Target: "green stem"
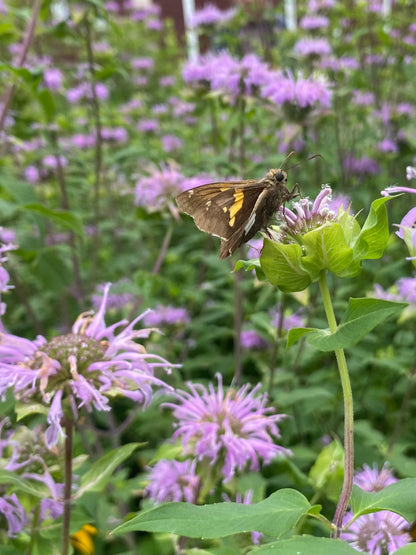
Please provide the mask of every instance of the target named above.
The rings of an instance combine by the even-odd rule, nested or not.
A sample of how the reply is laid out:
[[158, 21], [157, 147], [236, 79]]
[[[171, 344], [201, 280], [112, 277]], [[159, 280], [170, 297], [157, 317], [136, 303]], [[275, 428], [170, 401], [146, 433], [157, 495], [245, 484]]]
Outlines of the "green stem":
[[[344, 480], [342, 490], [333, 520], [333, 528], [332, 537], [337, 538], [340, 536], [343, 518], [348, 505], [352, 489], [353, 482], [354, 460], [353, 416], [353, 403], [352, 392], [345, 355], [343, 349], [336, 349], [335, 353], [342, 385], [344, 402]], [[328, 322], [331, 333], [334, 333], [337, 329], [337, 324], [327, 283], [325, 271], [322, 271], [320, 276], [319, 283]]]
[[62, 548], [61, 555], [68, 555], [70, 543], [70, 527], [71, 505], [72, 473], [72, 454], [73, 432], [73, 421], [71, 417], [66, 416], [64, 417], [65, 439], [65, 458], [64, 481], [64, 508], [63, 515], [62, 538]]

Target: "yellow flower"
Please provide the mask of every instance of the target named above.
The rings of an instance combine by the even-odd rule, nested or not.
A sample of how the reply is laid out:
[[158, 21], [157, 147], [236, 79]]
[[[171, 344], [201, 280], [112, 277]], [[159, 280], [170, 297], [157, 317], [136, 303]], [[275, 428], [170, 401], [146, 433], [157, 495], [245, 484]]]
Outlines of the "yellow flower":
[[93, 555], [95, 551], [94, 542], [93, 544], [92, 536], [96, 536], [97, 530], [94, 525], [88, 524], [81, 526], [83, 527], [71, 536], [71, 545], [80, 553], [84, 555]]

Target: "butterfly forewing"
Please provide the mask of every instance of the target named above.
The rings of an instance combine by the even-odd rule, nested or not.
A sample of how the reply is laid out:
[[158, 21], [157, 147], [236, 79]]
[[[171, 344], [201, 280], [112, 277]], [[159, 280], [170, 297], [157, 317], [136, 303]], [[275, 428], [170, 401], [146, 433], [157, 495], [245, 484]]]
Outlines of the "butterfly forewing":
[[179, 208], [184, 212], [192, 216], [198, 228], [204, 231], [228, 240], [246, 221], [249, 215], [248, 207], [253, 207], [263, 188], [258, 180], [249, 181], [223, 182], [203, 185], [180, 194], [176, 199]]

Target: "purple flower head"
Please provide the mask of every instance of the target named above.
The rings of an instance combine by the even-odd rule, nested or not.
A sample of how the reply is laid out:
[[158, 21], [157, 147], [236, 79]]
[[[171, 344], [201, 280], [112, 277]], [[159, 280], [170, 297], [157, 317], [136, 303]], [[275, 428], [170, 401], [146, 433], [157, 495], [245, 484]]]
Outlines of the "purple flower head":
[[137, 126], [138, 130], [146, 133], [158, 131], [159, 127], [159, 123], [157, 120], [153, 119], [147, 119], [143, 118], [145, 119], [140, 120]]
[[271, 415], [272, 408], [266, 408], [266, 394], [259, 394], [260, 383], [250, 391], [250, 386], [246, 384], [238, 390], [230, 389], [225, 393], [222, 383], [222, 377], [217, 374], [218, 384], [217, 390], [211, 383], [208, 387], [198, 384], [188, 383], [189, 391], [175, 391], [176, 403], [167, 403], [163, 405], [173, 409], [173, 414], [177, 421], [173, 440], [180, 438], [186, 455], [194, 456], [199, 461], [203, 461], [216, 467], [226, 481], [231, 480], [237, 471], [241, 471], [247, 466], [252, 470], [258, 470], [261, 462], [268, 465], [276, 455], [291, 455], [290, 451], [274, 443], [273, 436], [279, 438], [280, 434], [276, 423], [286, 416], [284, 414]]
[[329, 23], [329, 19], [325, 16], [321, 15], [306, 15], [300, 20], [299, 27], [305, 30], [313, 30], [320, 29], [328, 27]]
[[181, 139], [177, 136], [168, 134], [161, 137], [162, 145], [164, 151], [166, 152], [170, 152], [181, 148], [183, 144]]
[[67, 165], [68, 163], [67, 159], [63, 156], [61, 155], [57, 156], [52, 154], [50, 155], [46, 155], [42, 160], [42, 165], [46, 168], [56, 169], [58, 167], [58, 163], [63, 167]]
[[369, 296], [380, 299], [384, 300], [393, 301], [400, 301], [402, 300], [397, 293], [394, 293], [389, 290], [389, 291], [384, 290], [380, 284], [374, 284], [374, 287]]
[[[381, 511], [361, 516], [351, 524], [347, 531], [341, 533], [341, 538], [351, 544], [354, 548], [372, 555], [383, 555], [387, 553], [392, 553], [412, 540], [404, 530], [408, 525], [407, 521], [401, 516], [390, 511]], [[353, 515], [352, 512], [347, 512], [344, 518], [344, 525], [350, 521]]]
[[146, 57], [143, 57], [139, 58], [135, 58], [131, 60], [131, 65], [133, 69], [137, 70], [148, 69], [152, 69], [154, 66], [154, 60], [151, 58]]
[[23, 529], [27, 521], [27, 515], [25, 510], [18, 499], [15, 493], [8, 495], [3, 493], [0, 497], [0, 520], [5, 520], [7, 524], [7, 535], [11, 538], [16, 537], [19, 532]]
[[211, 3], [207, 3], [201, 10], [196, 10], [192, 18], [190, 23], [191, 27], [197, 27], [205, 25], [214, 25], [218, 23], [222, 23], [227, 21], [233, 18], [236, 12], [236, 8], [233, 8], [223, 11]]
[[[125, 278], [120, 280], [112, 285], [112, 289], [108, 293], [106, 307], [107, 311], [116, 311], [131, 307], [135, 299], [135, 295], [127, 290], [131, 284], [129, 279]], [[103, 283], [97, 285], [94, 293], [91, 297], [91, 302], [95, 312], [97, 311], [101, 305], [107, 286], [107, 285]]]
[[249, 54], [245, 56], [240, 60], [235, 58], [227, 52], [222, 52], [218, 54], [209, 53], [195, 62], [188, 62], [183, 69], [182, 75], [186, 83], [190, 83], [223, 93], [233, 104], [239, 95], [256, 95], [260, 87], [270, 82], [273, 73], [267, 65], [259, 58], [254, 54]]
[[331, 47], [327, 39], [323, 38], [302, 38], [295, 44], [294, 49], [294, 54], [305, 57], [310, 56], [325, 56], [329, 55], [332, 51]]
[[[337, 215], [341, 207], [343, 211], [348, 211], [346, 210], [350, 207], [351, 201], [351, 200], [347, 195], [339, 194], [335, 194], [337, 195], [333, 195], [332, 200], [330, 201], [328, 206], [330, 211]], [[351, 209], [350, 212], [351, 214]]]
[[400, 278], [396, 283], [400, 299], [411, 304], [416, 305], [416, 277], [412, 278], [409, 277], [405, 278]]
[[282, 314], [282, 310], [280, 304], [275, 309], [270, 310], [271, 325], [278, 329], [282, 329], [288, 331], [295, 327], [305, 327], [305, 318], [304, 311], [300, 309], [293, 313], [285, 315], [286, 314]]
[[331, 92], [327, 83], [320, 79], [314, 79], [311, 77], [305, 79], [299, 75], [296, 80], [292, 73], [288, 72], [288, 74], [276, 73], [274, 79], [269, 82], [262, 90], [262, 96], [268, 99], [278, 105], [285, 106], [289, 109], [293, 107], [298, 110], [300, 109], [306, 113], [309, 109], [319, 106], [326, 108], [330, 107], [331, 101]]
[[175, 76], [171, 76], [167, 75], [169, 76], [164, 76], [160, 77], [159, 81], [159, 85], [162, 87], [167, 87], [174, 86], [176, 82], [176, 78]]
[[377, 146], [377, 148], [380, 152], [387, 153], [392, 152], [390, 153], [395, 153], [398, 151], [398, 147], [395, 141], [392, 140], [386, 137], [386, 138], [379, 142]]
[[243, 330], [240, 335], [240, 341], [242, 348], [247, 349], [264, 349], [270, 347], [270, 344], [259, 334], [254, 330]]
[[397, 480], [393, 475], [391, 471], [385, 466], [383, 466], [380, 471], [375, 463], [372, 468], [365, 464], [364, 465], [362, 470], [356, 472], [354, 478], [354, 483], [363, 490], [376, 492], [393, 483], [397, 482]]
[[57, 68], [45, 68], [43, 76], [43, 83], [45, 87], [51, 90], [57, 91], [61, 89], [63, 79], [63, 75], [61, 71]]
[[249, 248], [248, 253], [247, 255], [248, 259], [255, 259], [260, 257], [261, 251], [263, 247], [263, 238], [258, 238], [260, 239], [254, 239], [250, 240], [248, 244], [247, 244]]
[[350, 172], [359, 176], [370, 175], [375, 175], [380, 173], [380, 169], [379, 165], [377, 161], [366, 156], [360, 158], [356, 158], [352, 155], [348, 155], [344, 160], [343, 164], [344, 168], [350, 171]]
[[144, 325], [158, 327], [164, 325], [187, 325], [190, 321], [189, 314], [185, 308], [177, 308], [169, 305], [167, 306], [158, 305], [154, 309], [147, 312], [144, 317]]
[[[152, 386], [168, 387], [164, 382], [154, 376], [154, 370], [160, 366], [169, 372], [173, 366], [157, 355], [148, 354], [143, 346], [135, 340], [148, 337], [153, 330], [149, 329], [135, 330], [135, 326], [145, 315], [140, 315], [131, 322], [123, 320], [107, 327], [104, 320], [110, 284], [107, 284], [99, 310], [95, 315], [88, 313], [81, 314], [73, 325], [71, 333], [54, 337], [48, 341], [42, 335], [33, 341], [5, 333], [0, 333], [0, 394], [3, 399], [6, 391], [12, 388], [15, 398], [25, 402], [37, 401], [49, 407], [48, 421], [49, 427], [46, 432], [49, 447], [57, 442], [59, 436], [62, 432], [60, 422], [64, 405], [68, 405], [76, 416], [79, 408], [84, 407], [89, 410], [110, 411], [109, 400], [116, 395], [123, 395], [146, 407], [152, 399]], [[118, 328], [122, 329], [116, 334]]]
[[186, 460], [182, 462], [174, 460], [160, 460], [153, 468], [150, 473], [148, 478], [149, 482], [145, 490], [145, 495], [158, 504], [171, 501], [179, 502], [183, 501], [196, 504], [200, 487], [200, 478], [196, 473], [196, 460]]
[[303, 198], [298, 201], [293, 203], [293, 210], [283, 207], [279, 207], [278, 218], [282, 223], [278, 233], [279, 237], [278, 240], [284, 242], [291, 242], [296, 235], [306, 233], [328, 222], [336, 221], [336, 215], [330, 208], [332, 190], [329, 185], [325, 185], [317, 196], [313, 203], [307, 198]]
[[375, 97], [374, 93], [358, 90], [353, 90], [353, 102], [358, 106], [373, 106], [375, 103]]

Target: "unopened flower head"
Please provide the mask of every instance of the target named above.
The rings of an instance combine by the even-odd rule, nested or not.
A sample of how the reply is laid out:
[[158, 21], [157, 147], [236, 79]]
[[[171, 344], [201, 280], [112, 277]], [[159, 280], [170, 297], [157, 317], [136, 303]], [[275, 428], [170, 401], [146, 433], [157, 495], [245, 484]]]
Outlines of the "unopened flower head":
[[[172, 366], [164, 359], [156, 355], [148, 354], [143, 346], [134, 340], [149, 337], [152, 329], [134, 330], [135, 326], [144, 315], [139, 316], [130, 322], [123, 320], [107, 327], [104, 318], [110, 284], [107, 284], [99, 310], [95, 315], [88, 313], [81, 314], [73, 326], [71, 333], [54, 337], [48, 341], [40, 335], [33, 341], [5, 333], [0, 334], [0, 395], [4, 398], [6, 391], [12, 388], [16, 398], [24, 402], [37, 401], [49, 407], [49, 413], [47, 419], [49, 426], [46, 432], [46, 444], [51, 446], [57, 443], [59, 436], [63, 434], [61, 422], [65, 410], [71, 410], [76, 417], [79, 408], [110, 411], [110, 398], [121, 394], [147, 407], [152, 398], [152, 386], [168, 387], [164, 382], [154, 376], [154, 369], [161, 367], [169, 372]], [[117, 328], [122, 328], [120, 332], [116, 333]]]
[[165, 403], [165, 406], [172, 408], [174, 417], [177, 419], [176, 430], [172, 439], [181, 439], [185, 454], [194, 456], [199, 461], [204, 461], [211, 465], [216, 465], [220, 474], [228, 481], [238, 472], [247, 466], [252, 470], [258, 470], [261, 462], [268, 464], [277, 455], [289, 455], [290, 451], [274, 443], [273, 436], [279, 438], [280, 434], [276, 423], [286, 416], [282, 414], [270, 414], [273, 409], [266, 407], [266, 395], [259, 393], [260, 384], [250, 390], [250, 386], [246, 385], [237, 390], [230, 389], [225, 393], [220, 375], [217, 375], [218, 385], [217, 389], [211, 384], [207, 387], [200, 384], [189, 384], [189, 391], [176, 391], [177, 403]]

